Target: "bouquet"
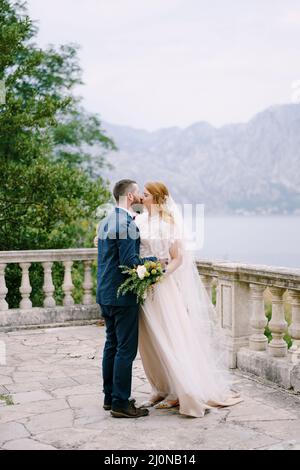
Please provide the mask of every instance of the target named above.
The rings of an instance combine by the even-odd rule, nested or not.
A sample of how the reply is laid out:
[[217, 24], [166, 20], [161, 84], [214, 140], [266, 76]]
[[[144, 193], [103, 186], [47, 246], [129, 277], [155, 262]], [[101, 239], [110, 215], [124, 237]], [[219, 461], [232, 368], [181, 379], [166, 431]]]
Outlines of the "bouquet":
[[163, 274], [163, 270], [160, 262], [147, 261], [142, 265], [138, 265], [137, 267], [131, 268], [127, 266], [120, 266], [122, 273], [128, 275], [127, 279], [121, 285], [118, 289], [117, 296], [124, 295], [129, 292], [134, 293], [137, 297], [137, 303], [143, 304], [149, 292], [154, 284], [161, 280]]

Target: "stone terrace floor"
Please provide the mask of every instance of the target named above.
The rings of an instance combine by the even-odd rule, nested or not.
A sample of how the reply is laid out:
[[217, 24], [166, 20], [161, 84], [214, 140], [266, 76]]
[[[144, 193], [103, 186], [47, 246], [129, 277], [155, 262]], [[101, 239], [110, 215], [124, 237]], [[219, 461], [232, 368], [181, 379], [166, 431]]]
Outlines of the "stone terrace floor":
[[[240, 390], [245, 401], [233, 407], [210, 412], [203, 418], [189, 418], [178, 414], [177, 410], [159, 410], [151, 409], [149, 417], [134, 419], [115, 419], [102, 409], [100, 368], [105, 332], [102, 325], [89, 325], [60, 328], [28, 330], [0, 334], [0, 341], [5, 341], [7, 353], [6, 365], [0, 366], [0, 449], [104, 449], [108, 450], [123, 449], [175, 449], [179, 450], [196, 449], [300, 449], [300, 397], [282, 390], [271, 384], [264, 384], [257, 380], [246, 377], [236, 370], [233, 375], [236, 389]], [[134, 363], [133, 396], [140, 402], [146, 399], [149, 389], [139, 358]]]

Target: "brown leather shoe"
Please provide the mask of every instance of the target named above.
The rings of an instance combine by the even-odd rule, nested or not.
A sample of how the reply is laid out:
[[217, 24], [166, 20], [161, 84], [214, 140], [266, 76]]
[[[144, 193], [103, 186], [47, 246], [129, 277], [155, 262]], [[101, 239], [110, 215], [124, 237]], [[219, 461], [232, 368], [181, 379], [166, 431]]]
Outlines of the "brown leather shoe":
[[136, 418], [148, 416], [150, 410], [146, 409], [136, 408], [134, 404], [134, 403], [131, 402], [126, 408], [120, 408], [114, 407], [111, 411], [111, 415], [116, 418]]
[[[104, 410], [107, 411], [111, 410], [112, 406], [111, 403], [108, 403], [104, 402], [103, 407]], [[137, 401], [133, 398], [132, 398], [128, 400], [130, 404], [131, 403], [133, 404]]]

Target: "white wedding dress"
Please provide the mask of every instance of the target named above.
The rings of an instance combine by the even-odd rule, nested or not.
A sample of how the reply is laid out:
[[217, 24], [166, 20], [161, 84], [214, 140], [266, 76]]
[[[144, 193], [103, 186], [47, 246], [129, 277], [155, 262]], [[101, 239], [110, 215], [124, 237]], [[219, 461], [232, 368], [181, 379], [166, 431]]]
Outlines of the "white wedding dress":
[[[179, 400], [179, 413], [195, 417], [203, 417], [207, 408], [233, 405], [243, 400], [230, 390], [230, 377], [223, 364], [225, 352], [221, 342], [220, 329], [214, 307], [198, 274], [197, 269], [189, 254], [185, 253], [182, 265], [160, 282], [154, 286], [153, 293], [149, 293], [140, 311], [139, 336], [139, 350], [146, 376], [152, 387], [152, 394]], [[176, 225], [170, 231], [170, 223], [163, 220], [157, 215], [149, 217], [146, 212], [136, 217], [135, 221], [140, 231], [141, 244], [140, 249], [141, 257], [153, 256], [170, 259], [170, 247], [179, 236]]]

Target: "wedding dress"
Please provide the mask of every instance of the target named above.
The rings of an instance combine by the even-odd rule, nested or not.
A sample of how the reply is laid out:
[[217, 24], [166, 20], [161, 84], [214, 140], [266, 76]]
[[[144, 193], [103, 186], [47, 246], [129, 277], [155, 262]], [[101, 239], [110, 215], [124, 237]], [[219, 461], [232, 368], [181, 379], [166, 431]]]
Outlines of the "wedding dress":
[[[139, 349], [145, 373], [152, 388], [153, 395], [179, 400], [179, 413], [195, 417], [204, 417], [205, 410], [216, 407], [233, 405], [243, 400], [230, 390], [230, 377], [225, 365], [224, 335], [220, 327], [214, 307], [201, 280], [191, 254], [183, 247], [182, 265], [154, 286], [153, 292], [149, 293], [141, 309], [139, 319]], [[169, 198], [169, 209], [175, 220], [174, 225], [162, 219], [158, 214], [150, 217], [147, 211], [136, 217], [135, 221], [140, 231], [140, 255], [144, 257], [153, 256], [170, 259], [169, 251], [172, 244], [178, 239], [184, 244], [181, 227], [182, 222], [174, 210], [170, 210], [174, 205]]]

